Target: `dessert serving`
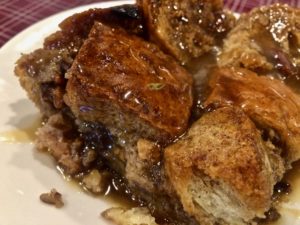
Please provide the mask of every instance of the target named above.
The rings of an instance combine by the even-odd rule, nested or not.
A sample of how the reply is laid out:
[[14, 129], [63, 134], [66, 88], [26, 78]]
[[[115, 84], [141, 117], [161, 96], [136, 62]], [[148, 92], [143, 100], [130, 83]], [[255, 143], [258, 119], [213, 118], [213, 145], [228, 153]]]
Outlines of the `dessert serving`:
[[300, 56], [300, 10], [287, 5], [277, 4], [254, 9], [236, 19], [232, 13], [225, 9], [221, 0], [179, 1], [139, 0], [134, 4], [102, 9], [93, 9], [73, 15], [60, 23], [59, 30], [46, 38], [43, 47], [20, 57], [16, 64], [15, 73], [29, 97], [39, 109], [44, 121], [37, 133], [36, 148], [51, 154], [65, 174], [74, 178], [87, 190], [95, 194], [103, 194], [112, 182], [115, 190], [133, 201], [136, 207], [129, 209], [114, 208], [106, 210], [102, 215], [118, 224], [199, 224], [204, 225], [227, 224], [233, 225], [260, 224], [278, 219], [279, 215], [276, 210], [278, 202], [278, 184], [282, 184], [284, 175], [300, 157], [300, 98], [299, 94]]

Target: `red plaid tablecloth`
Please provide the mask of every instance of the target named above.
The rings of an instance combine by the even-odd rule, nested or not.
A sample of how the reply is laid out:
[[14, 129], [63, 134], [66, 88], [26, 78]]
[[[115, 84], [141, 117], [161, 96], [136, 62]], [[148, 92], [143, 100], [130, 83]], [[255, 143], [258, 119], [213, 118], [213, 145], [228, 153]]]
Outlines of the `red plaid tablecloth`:
[[[19, 32], [37, 21], [42, 19], [55, 13], [81, 5], [93, 3], [98, 2], [102, 2], [105, 0], [0, 0], [0, 47], [7, 41], [12, 37]], [[255, 6], [261, 5], [265, 5], [276, 2], [282, 2], [287, 3], [295, 7], [300, 7], [300, 0], [225, 0], [225, 6], [237, 12], [243, 12], [248, 11]]]

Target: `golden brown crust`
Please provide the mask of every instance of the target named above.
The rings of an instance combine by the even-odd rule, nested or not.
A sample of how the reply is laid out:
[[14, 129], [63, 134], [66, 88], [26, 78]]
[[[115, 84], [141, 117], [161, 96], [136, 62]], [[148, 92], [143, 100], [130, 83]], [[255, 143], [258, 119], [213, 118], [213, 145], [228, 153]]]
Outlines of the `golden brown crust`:
[[272, 129], [279, 134], [281, 141], [284, 145], [286, 151], [284, 154], [288, 164], [300, 158], [300, 131], [299, 127], [300, 121], [300, 97], [296, 94], [287, 86], [280, 81], [266, 76], [258, 76], [249, 70], [237, 68], [220, 68], [215, 71], [210, 82], [210, 87], [213, 89], [205, 104], [232, 105], [241, 107], [248, 116], [263, 129]]
[[121, 27], [127, 31], [127, 32], [142, 36], [144, 35], [144, 29], [142, 23], [142, 18], [141, 13], [138, 9], [136, 5], [121, 5], [116, 7], [106, 8], [95, 8], [79, 13], [77, 13], [67, 18], [60, 23], [59, 26], [61, 30], [54, 33], [45, 39], [44, 44], [44, 49], [56, 49], [67, 48], [76, 55], [78, 52], [83, 42], [88, 36], [91, 29], [96, 21], [101, 22], [111, 27]]
[[[73, 64], [68, 73], [67, 96], [66, 101], [74, 113], [80, 118], [89, 120], [91, 116], [96, 119], [102, 104], [116, 105], [121, 108], [120, 116], [124, 113], [130, 112], [150, 125], [168, 136], [173, 137], [178, 135], [186, 130], [192, 104], [192, 97], [191, 93], [192, 79], [190, 75], [172, 59], [163, 53], [154, 45], [146, 42], [135, 36], [128, 35], [124, 30], [111, 28], [97, 22], [91, 32], [89, 37], [82, 47]], [[84, 111], [80, 110], [82, 106], [89, 106], [92, 110]], [[101, 121], [106, 125], [110, 125], [113, 121]], [[114, 117], [112, 120], [119, 119]]]
[[261, 73], [279, 73], [281, 77], [285, 77], [297, 74], [297, 69], [299, 72], [300, 64], [300, 58], [297, 49], [300, 45], [300, 10], [283, 4], [274, 4], [270, 6], [264, 6], [254, 9], [249, 13], [243, 14], [238, 21], [236, 26], [231, 30], [224, 42], [224, 46], [218, 62], [219, 66], [239, 66]]
[[81, 13], [77, 13], [69, 17], [60, 23], [59, 26], [65, 33], [69, 33], [78, 34], [87, 37], [91, 29], [96, 21], [101, 22], [111, 27], [121, 27], [127, 31], [127, 32], [141, 35], [143, 34], [142, 17], [141, 13], [135, 4], [120, 5], [114, 7], [106, 8], [98, 8], [90, 9]]
[[187, 1], [175, 0], [138, 0], [137, 3], [143, 11], [150, 39], [160, 46], [163, 49], [173, 56], [182, 63], [186, 63], [193, 58], [198, 57], [207, 52], [216, 44], [216, 38], [230, 30], [234, 23], [234, 18], [229, 14], [223, 12], [223, 0], [193, 0]]
[[16, 63], [15, 71], [14, 71], [19, 80], [20, 84], [26, 91], [28, 96], [36, 105], [40, 110], [43, 116], [50, 116], [65, 107], [63, 100], [63, 96], [65, 91], [65, 86], [64, 71], [69, 68], [73, 60], [70, 55], [66, 50], [54, 50], [38, 49], [33, 52], [29, 54], [25, 54], [21, 56]]
[[[201, 178], [202, 180], [209, 179], [209, 183], [214, 185], [213, 192], [222, 186], [228, 187], [232, 193], [230, 204], [234, 205], [235, 198], [240, 208], [244, 207], [240, 216], [246, 221], [252, 219], [256, 216], [261, 216], [270, 206], [273, 186], [275, 183], [267, 156], [267, 149], [262, 140], [259, 132], [253, 123], [241, 110], [236, 108], [225, 107], [206, 114], [192, 126], [185, 137], [169, 147], [165, 151], [165, 168], [170, 181], [174, 187], [182, 202], [186, 211], [195, 216], [201, 222], [200, 213], [203, 213], [198, 207], [204, 207], [204, 211], [204, 215], [208, 216], [205, 212], [210, 212], [210, 209], [203, 206], [207, 203], [196, 205], [196, 200], [192, 198], [191, 190], [201, 191], [196, 187], [196, 180]], [[229, 218], [217, 218], [218, 211], [226, 210], [216, 207], [212, 213], [217, 219], [222, 219], [228, 222]], [[202, 193], [202, 198], [209, 193]], [[228, 204], [228, 212], [232, 206]], [[222, 195], [220, 191], [218, 195]]]

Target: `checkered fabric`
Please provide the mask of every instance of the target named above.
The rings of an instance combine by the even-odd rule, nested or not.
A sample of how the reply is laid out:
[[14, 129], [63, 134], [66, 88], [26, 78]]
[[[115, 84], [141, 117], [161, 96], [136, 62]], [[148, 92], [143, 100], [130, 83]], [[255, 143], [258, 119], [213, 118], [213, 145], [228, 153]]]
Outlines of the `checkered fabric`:
[[[38, 0], [0, 0], [0, 47], [8, 40], [12, 37], [19, 32], [37, 21], [42, 19], [55, 13], [81, 5], [99, 2], [103, 2], [105, 0]], [[252, 8], [259, 5], [265, 5], [270, 4], [276, 2], [282, 2], [287, 3], [295, 7], [300, 7], [300, 0], [224, 0], [226, 7], [234, 11], [239, 12], [243, 12], [248, 11]]]
[[54, 14], [61, 11], [76, 7], [77, 6], [93, 3], [99, 2], [103, 2], [103, 0], [41, 0], [0, 0], [0, 47], [8, 40], [13, 36], [34, 23], [44, 18]]

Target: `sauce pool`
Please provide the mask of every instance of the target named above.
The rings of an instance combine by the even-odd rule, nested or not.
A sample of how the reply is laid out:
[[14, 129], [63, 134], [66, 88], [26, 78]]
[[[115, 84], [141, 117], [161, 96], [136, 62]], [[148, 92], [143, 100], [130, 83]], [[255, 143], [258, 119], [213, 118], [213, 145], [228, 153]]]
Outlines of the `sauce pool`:
[[6, 131], [4, 131], [0, 132], [0, 142], [13, 143], [33, 143], [36, 137], [36, 133], [37, 129], [41, 126], [42, 123], [41, 118], [37, 118], [33, 123], [26, 127], [22, 128], [18, 128]]

